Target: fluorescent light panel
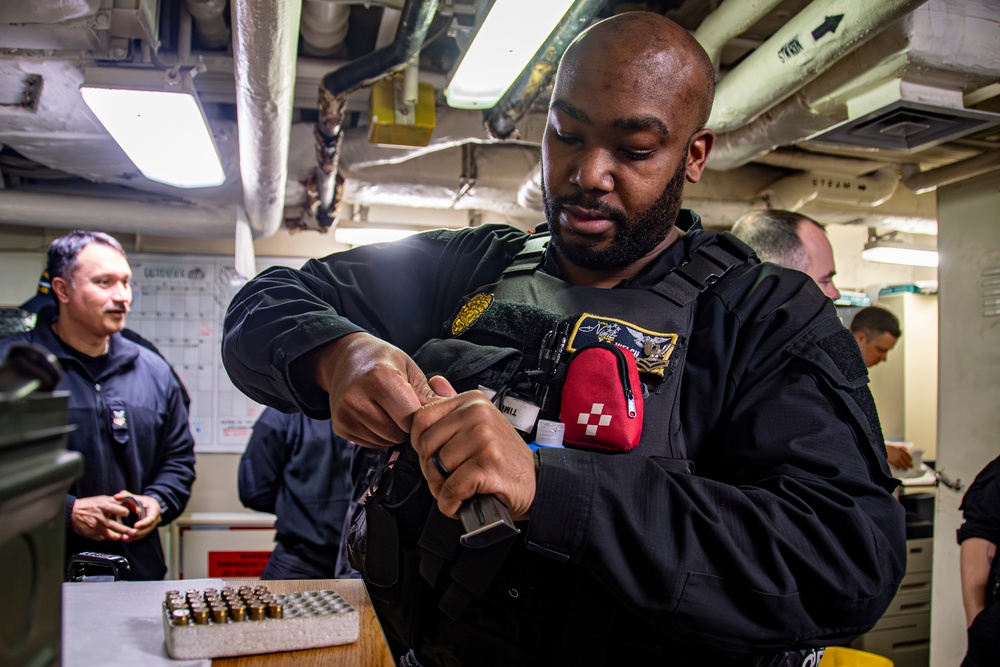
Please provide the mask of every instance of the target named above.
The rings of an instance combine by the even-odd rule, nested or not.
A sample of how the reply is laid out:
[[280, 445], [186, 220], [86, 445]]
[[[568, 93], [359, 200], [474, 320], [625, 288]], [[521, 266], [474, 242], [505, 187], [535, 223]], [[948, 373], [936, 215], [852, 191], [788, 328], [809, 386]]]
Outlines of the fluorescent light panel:
[[450, 107], [467, 109], [486, 109], [494, 106], [521, 72], [571, 6], [574, 0], [496, 0], [464, 56], [444, 94]]
[[193, 92], [131, 89], [119, 87], [106, 87], [84, 83], [81, 87], [81, 94], [90, 108], [143, 175], [150, 180], [182, 188], [215, 187], [225, 182], [225, 175], [200, 106]]
[[929, 267], [937, 267], [939, 258], [937, 251], [929, 248], [922, 248], [899, 243], [876, 241], [867, 244], [862, 252], [862, 258], [867, 261]]

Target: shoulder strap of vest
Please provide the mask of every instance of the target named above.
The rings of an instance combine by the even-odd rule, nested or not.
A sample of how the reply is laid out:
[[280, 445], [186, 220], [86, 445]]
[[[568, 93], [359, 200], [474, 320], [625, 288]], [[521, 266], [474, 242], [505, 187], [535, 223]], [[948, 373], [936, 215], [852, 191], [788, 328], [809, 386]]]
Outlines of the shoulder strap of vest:
[[718, 282], [723, 276], [736, 266], [744, 264], [756, 255], [752, 249], [729, 232], [716, 235], [714, 242], [707, 243], [699, 247], [680, 265], [674, 269], [657, 285], [650, 289], [681, 307], [688, 305], [707, 289]]
[[[753, 249], [729, 232], [716, 235], [714, 240], [700, 246], [679, 266], [674, 269], [658, 284], [650, 289], [683, 308], [735, 267], [757, 257]], [[530, 235], [522, 248], [503, 272], [502, 277], [534, 272], [539, 268], [550, 238], [549, 232], [538, 232]]]
[[503, 278], [518, 273], [532, 272], [540, 267], [542, 258], [549, 241], [550, 236], [548, 232], [531, 233], [524, 246], [517, 254], [509, 266], [503, 272]]

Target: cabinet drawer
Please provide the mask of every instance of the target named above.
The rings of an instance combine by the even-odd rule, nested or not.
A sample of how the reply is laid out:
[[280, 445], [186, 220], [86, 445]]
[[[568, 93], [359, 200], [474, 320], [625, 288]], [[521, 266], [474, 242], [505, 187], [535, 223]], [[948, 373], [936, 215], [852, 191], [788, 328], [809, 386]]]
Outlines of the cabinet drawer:
[[923, 538], [925, 539], [907, 540], [907, 560], [906, 573], [923, 572], [929, 572], [932, 570], [933, 546], [933, 538]]

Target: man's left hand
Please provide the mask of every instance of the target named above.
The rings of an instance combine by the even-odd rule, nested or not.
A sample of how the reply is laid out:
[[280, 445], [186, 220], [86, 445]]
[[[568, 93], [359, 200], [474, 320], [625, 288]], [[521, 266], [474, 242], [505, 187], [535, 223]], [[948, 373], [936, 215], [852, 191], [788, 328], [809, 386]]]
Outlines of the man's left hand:
[[913, 465], [913, 458], [911, 450], [909, 446], [903, 443], [891, 442], [886, 441], [887, 454], [887, 458], [890, 465], [900, 470], [909, 470]]
[[[536, 490], [536, 475], [534, 454], [495, 405], [481, 391], [469, 391], [458, 395], [443, 376], [430, 378], [431, 388], [442, 398], [418, 409], [413, 416], [411, 441], [420, 458], [421, 466], [431, 492], [437, 499], [440, 512], [454, 519], [462, 502], [476, 495], [493, 494], [506, 505], [515, 521], [528, 518]], [[445, 478], [431, 459], [435, 453], [450, 475]]]
[[114, 495], [114, 498], [119, 501], [129, 496], [133, 497], [142, 504], [145, 510], [145, 517], [134, 524], [133, 528], [137, 531], [135, 535], [130, 536], [126, 535], [121, 539], [126, 542], [136, 541], [144, 538], [156, 529], [162, 521], [160, 502], [153, 497], [133, 493], [126, 490], [122, 490]]

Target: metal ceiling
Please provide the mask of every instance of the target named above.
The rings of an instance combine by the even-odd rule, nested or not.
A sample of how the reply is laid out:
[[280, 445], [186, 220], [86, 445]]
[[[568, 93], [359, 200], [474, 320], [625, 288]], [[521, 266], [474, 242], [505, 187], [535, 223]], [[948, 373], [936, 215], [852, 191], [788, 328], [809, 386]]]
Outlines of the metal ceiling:
[[[241, 207], [255, 236], [270, 236], [283, 226], [320, 229], [357, 219], [360, 206], [399, 206], [399, 223], [427, 219], [426, 210], [441, 211], [446, 224], [474, 224], [488, 217], [527, 227], [540, 219], [537, 159], [547, 100], [545, 79], [524, 80], [501, 102], [505, 131], [499, 132], [489, 113], [446, 108], [442, 92], [485, 2], [462, 0], [355, 2], [330, 0], [35, 0], [0, 3], [0, 222], [65, 228], [93, 220], [109, 231], [143, 231], [157, 235], [232, 238]], [[635, 8], [662, 12], [690, 30], [714, 57], [720, 77], [711, 125], [719, 135], [704, 181], [687, 189], [684, 199], [713, 226], [725, 227], [749, 208], [767, 204], [796, 208], [825, 222], [934, 230], [934, 186], [1000, 168], [1000, 5], [990, 0], [762, 0], [598, 2], [579, 0], [577, 11], [586, 19]], [[228, 176], [220, 188], [185, 191], [149, 181], [139, 173], [85, 106], [78, 91], [86, 67], [166, 69], [203, 68], [195, 80]], [[370, 83], [405, 64], [419, 50], [417, 79], [435, 89], [436, 126], [428, 147], [387, 147], [368, 143]], [[333, 99], [343, 106], [338, 119], [330, 113]]]

